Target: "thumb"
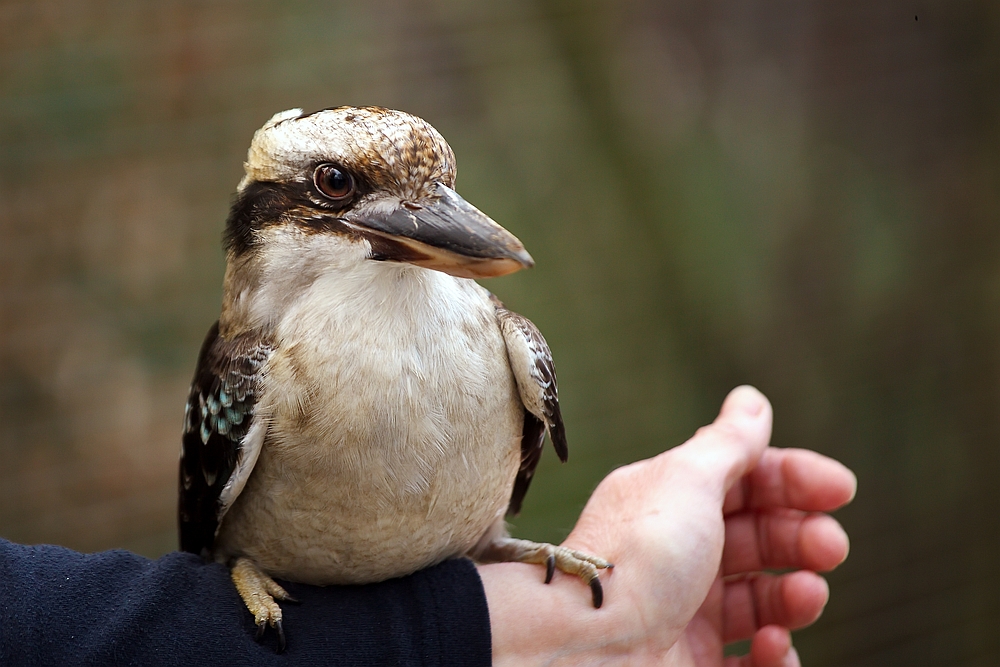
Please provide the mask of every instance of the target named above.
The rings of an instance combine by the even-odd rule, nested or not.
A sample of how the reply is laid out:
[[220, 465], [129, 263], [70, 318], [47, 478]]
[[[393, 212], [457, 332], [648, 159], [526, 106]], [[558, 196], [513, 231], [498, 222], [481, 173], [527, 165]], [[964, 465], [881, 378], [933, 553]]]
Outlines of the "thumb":
[[675, 459], [684, 459], [712, 477], [721, 481], [723, 488], [718, 489], [722, 497], [742, 477], [756, 465], [770, 441], [772, 422], [772, 412], [771, 405], [763, 394], [753, 387], [745, 385], [733, 389], [725, 400], [719, 414], [713, 423], [698, 430], [692, 438], [682, 445], [666, 453]]

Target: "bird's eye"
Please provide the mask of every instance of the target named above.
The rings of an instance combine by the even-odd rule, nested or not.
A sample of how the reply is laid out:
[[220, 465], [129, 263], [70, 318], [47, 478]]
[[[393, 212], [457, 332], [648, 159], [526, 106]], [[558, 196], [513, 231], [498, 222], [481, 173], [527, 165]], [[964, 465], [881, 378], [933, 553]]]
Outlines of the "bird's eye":
[[355, 181], [349, 173], [332, 164], [323, 164], [316, 168], [314, 175], [314, 180], [317, 187], [322, 194], [337, 203], [346, 203], [353, 195], [355, 191]]

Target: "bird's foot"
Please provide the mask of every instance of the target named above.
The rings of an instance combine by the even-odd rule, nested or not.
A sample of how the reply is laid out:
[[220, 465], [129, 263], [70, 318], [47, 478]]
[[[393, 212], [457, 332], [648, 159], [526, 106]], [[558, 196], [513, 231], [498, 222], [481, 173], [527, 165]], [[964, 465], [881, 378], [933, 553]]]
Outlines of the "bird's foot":
[[614, 568], [613, 564], [599, 557], [564, 547], [507, 537], [498, 537], [489, 542], [474, 554], [475, 559], [481, 562], [519, 562], [546, 565], [545, 584], [552, 580], [555, 570], [577, 576], [591, 587], [594, 608], [600, 608], [603, 602], [603, 590], [597, 570]]
[[231, 568], [231, 577], [248, 610], [253, 614], [257, 628], [256, 638], [259, 642], [263, 638], [267, 625], [275, 628], [278, 634], [278, 653], [283, 652], [286, 645], [286, 639], [282, 623], [282, 610], [275, 600], [294, 602], [297, 601], [270, 577], [264, 573], [249, 559], [242, 557], [235, 559]]

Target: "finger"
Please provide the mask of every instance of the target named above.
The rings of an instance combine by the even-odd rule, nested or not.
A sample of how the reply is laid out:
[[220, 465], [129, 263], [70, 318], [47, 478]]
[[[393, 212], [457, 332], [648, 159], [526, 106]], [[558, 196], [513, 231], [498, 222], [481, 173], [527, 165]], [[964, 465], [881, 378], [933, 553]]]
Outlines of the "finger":
[[722, 571], [725, 576], [782, 568], [804, 569], [822, 572], [832, 570], [846, 559], [849, 549], [849, 540], [845, 531], [835, 519], [823, 513], [807, 513], [794, 510], [773, 510], [769, 512], [733, 514], [725, 519], [725, 540], [722, 561]]
[[820, 616], [829, 596], [829, 589], [825, 580], [817, 574], [807, 571], [798, 571], [782, 575], [758, 575], [739, 581], [727, 582], [723, 595], [723, 641], [727, 643], [750, 638], [761, 628], [767, 625], [779, 625], [793, 630], [812, 624]]
[[785, 627], [774, 625], [769, 625], [758, 630], [753, 637], [749, 655], [751, 666], [758, 667], [798, 667], [799, 663], [797, 654], [792, 646], [790, 631]]
[[770, 404], [758, 390], [749, 386], [739, 386], [728, 395], [716, 420], [710, 425], [701, 428], [690, 440], [653, 460], [674, 470], [681, 468], [701, 482], [710, 481], [716, 485], [721, 499], [734, 484], [754, 467], [767, 447], [771, 435], [772, 413]]
[[763, 454], [756, 467], [739, 484], [732, 487], [724, 504], [724, 513], [747, 509], [786, 507], [807, 511], [832, 511], [850, 502], [854, 497], [857, 486], [857, 479], [852, 471], [839, 462], [810, 450], [769, 448]]
[[791, 636], [788, 629], [777, 625], [769, 625], [760, 629], [753, 637], [749, 654], [744, 656], [727, 658], [724, 664], [727, 667], [801, 667], [797, 652], [791, 644]]

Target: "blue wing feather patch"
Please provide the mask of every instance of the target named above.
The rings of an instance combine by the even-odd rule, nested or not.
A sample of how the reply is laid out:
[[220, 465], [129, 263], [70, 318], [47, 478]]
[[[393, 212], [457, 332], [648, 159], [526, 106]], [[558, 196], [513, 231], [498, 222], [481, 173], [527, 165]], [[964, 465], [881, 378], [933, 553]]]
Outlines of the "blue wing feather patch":
[[220, 495], [242, 457], [242, 443], [253, 421], [261, 374], [272, 348], [265, 338], [255, 334], [247, 334], [231, 339], [220, 337], [217, 323], [210, 331], [203, 346], [185, 410], [185, 427], [181, 460], [179, 515], [181, 546], [183, 550], [204, 555], [210, 554], [222, 511]]

